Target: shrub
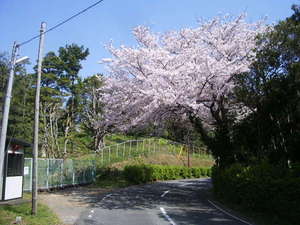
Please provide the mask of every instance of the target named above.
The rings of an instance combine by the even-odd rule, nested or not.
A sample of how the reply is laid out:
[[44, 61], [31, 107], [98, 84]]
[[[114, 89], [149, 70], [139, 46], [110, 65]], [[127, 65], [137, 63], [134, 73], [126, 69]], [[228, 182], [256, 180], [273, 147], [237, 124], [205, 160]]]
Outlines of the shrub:
[[191, 168], [176, 166], [149, 165], [143, 164], [137, 165], [129, 165], [124, 168], [124, 175], [128, 181], [133, 183], [138, 184], [156, 181], [161, 180], [169, 180], [187, 178], [197, 178], [210, 176], [211, 172], [211, 168]]
[[214, 192], [218, 198], [225, 200], [225, 201], [237, 204], [245, 208], [255, 212], [266, 213], [274, 217], [284, 218], [291, 224], [296, 224], [296, 222], [300, 220], [300, 176], [293, 176], [293, 171], [276, 167], [264, 163], [259, 165], [245, 167], [239, 164], [235, 164], [226, 169], [222, 169], [214, 167], [212, 171], [212, 176]]
[[151, 180], [152, 180], [153, 174], [153, 168], [150, 167], [146, 165], [132, 165], [130, 166], [126, 166], [124, 169], [124, 175], [127, 180], [131, 182], [136, 184], [145, 183]]

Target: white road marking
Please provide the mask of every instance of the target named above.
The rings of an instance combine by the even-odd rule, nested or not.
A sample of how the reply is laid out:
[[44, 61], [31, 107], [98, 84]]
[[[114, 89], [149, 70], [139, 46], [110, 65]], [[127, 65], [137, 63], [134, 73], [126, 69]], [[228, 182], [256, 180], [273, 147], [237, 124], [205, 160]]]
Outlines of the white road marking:
[[101, 201], [103, 201], [107, 198], [113, 195], [111, 194], [109, 194], [104, 197], [103, 198]]
[[92, 213], [94, 213], [94, 210], [89, 211]]
[[162, 197], [164, 197], [168, 192], [169, 194], [169, 190], [165, 191], [161, 196]]
[[182, 187], [193, 184], [194, 183], [184, 183], [182, 184], [178, 185], [181, 187]]
[[176, 225], [176, 224], [168, 215], [163, 207], [160, 207], [160, 209], [162, 213], [168, 221], [169, 221], [171, 225]]
[[92, 218], [92, 215], [87, 216], [90, 218]]
[[252, 224], [247, 222], [247, 221], [241, 219], [233, 215], [228, 212], [227, 212], [215, 204], [209, 200], [207, 201], [216, 208], [224, 213], [229, 216], [237, 220], [239, 220], [239, 221], [249, 225], [253, 225]]

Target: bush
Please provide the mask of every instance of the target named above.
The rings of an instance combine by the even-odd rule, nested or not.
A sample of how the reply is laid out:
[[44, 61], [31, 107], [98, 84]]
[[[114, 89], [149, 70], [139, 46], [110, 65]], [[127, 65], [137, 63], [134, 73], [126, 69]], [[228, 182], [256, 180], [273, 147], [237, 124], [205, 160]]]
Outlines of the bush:
[[101, 168], [97, 168], [96, 173], [97, 180], [98, 179], [105, 179], [109, 177], [116, 176], [120, 176], [122, 173], [122, 171], [116, 168], [106, 167], [99, 167]]
[[296, 224], [300, 219], [300, 176], [293, 176], [293, 170], [278, 168], [265, 163], [258, 165], [249, 167], [245, 167], [239, 164], [235, 164], [226, 169], [222, 169], [214, 167], [212, 171], [212, 176], [214, 192], [218, 198], [225, 200], [225, 201], [233, 203], [255, 212], [266, 213], [273, 217], [283, 218], [290, 224]]
[[125, 177], [128, 181], [136, 184], [145, 183], [149, 181], [151, 181], [151, 177], [153, 177], [153, 169], [150, 167], [146, 165], [131, 165], [129, 166], [125, 166], [124, 171], [124, 175]]
[[176, 166], [149, 165], [143, 164], [137, 165], [129, 165], [124, 168], [124, 175], [127, 180], [132, 183], [138, 184], [156, 181], [161, 180], [170, 180], [186, 178], [195, 178], [206, 177], [211, 175], [211, 168], [191, 168]]

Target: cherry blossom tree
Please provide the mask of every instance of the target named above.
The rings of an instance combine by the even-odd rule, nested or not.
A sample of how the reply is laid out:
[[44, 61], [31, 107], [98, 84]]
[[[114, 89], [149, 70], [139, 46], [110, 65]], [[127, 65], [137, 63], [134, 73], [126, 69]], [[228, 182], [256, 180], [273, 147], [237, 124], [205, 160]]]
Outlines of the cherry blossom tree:
[[133, 126], [139, 126], [148, 122], [161, 123], [166, 117], [177, 116], [201, 120], [205, 128], [214, 128], [214, 124], [221, 123], [225, 114], [234, 109], [239, 108], [230, 101], [230, 96], [234, 87], [234, 76], [247, 71], [254, 55], [255, 37], [266, 28], [262, 21], [251, 24], [246, 22], [244, 14], [237, 17], [225, 16], [220, 16], [208, 21], [200, 21], [197, 28], [187, 28], [162, 34], [152, 33], [148, 27], [140, 26], [132, 30], [138, 46], [133, 47], [121, 46], [117, 48], [111, 44], [107, 47], [112, 56], [111, 58], [102, 59], [102, 63], [107, 65], [110, 75], [106, 79], [102, 97], [98, 100], [105, 104], [103, 124], [117, 127], [118, 129], [125, 130]]

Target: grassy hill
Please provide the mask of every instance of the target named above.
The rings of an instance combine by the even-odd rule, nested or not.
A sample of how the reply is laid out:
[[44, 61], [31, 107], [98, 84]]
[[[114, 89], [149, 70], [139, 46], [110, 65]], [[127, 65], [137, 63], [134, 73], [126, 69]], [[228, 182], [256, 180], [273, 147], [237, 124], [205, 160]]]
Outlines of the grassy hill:
[[126, 165], [140, 163], [166, 165], [174, 165], [187, 166], [189, 157], [190, 166], [210, 167], [214, 164], [214, 160], [204, 147], [198, 146], [189, 146], [169, 140], [163, 138], [149, 137], [139, 137], [127, 136], [120, 134], [113, 134], [105, 138], [105, 147], [97, 153], [83, 156], [79, 159], [91, 159], [95, 160], [97, 167], [109, 166], [112, 167], [121, 168]]

